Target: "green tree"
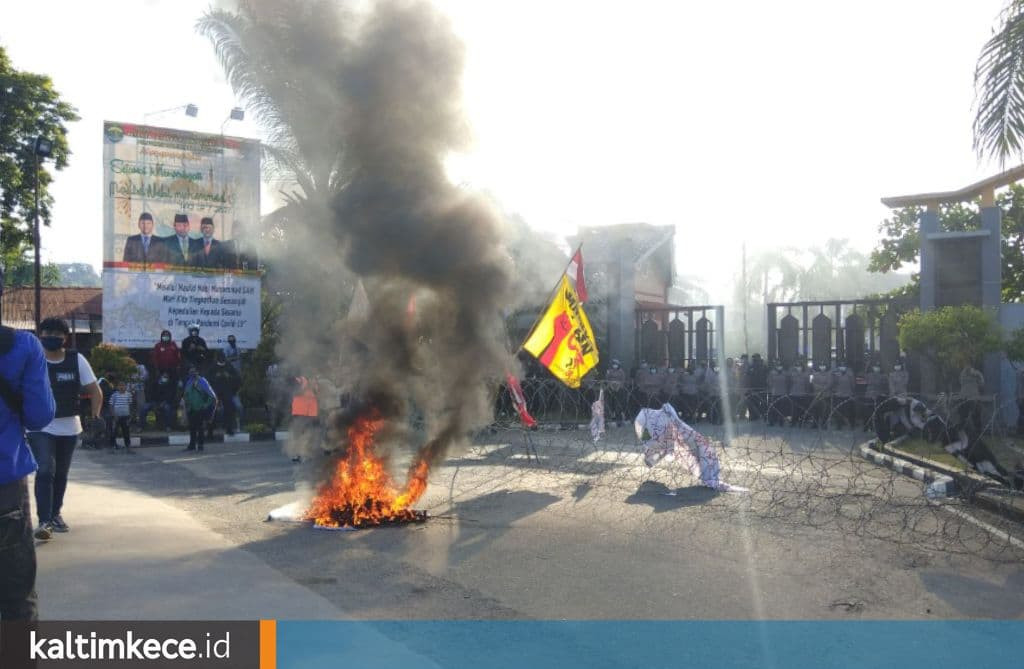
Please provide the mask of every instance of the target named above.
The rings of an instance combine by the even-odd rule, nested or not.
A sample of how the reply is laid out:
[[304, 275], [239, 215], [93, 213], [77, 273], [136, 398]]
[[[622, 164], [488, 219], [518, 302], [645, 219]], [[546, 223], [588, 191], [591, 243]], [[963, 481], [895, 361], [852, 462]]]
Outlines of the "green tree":
[[991, 313], [976, 306], [966, 305], [955, 307], [945, 307], [925, 312], [914, 310], [902, 316], [900, 320], [899, 341], [901, 349], [924, 356], [937, 369], [942, 387], [951, 393], [959, 371], [968, 363], [978, 366], [984, 354], [1001, 350], [1003, 343], [1001, 328]]
[[1006, 357], [1016, 369], [1019, 369], [1021, 364], [1024, 363], [1024, 328], [1019, 328], [1010, 333], [1005, 343], [1005, 349]]
[[975, 84], [977, 98], [975, 119], [973, 124], [974, 147], [979, 156], [996, 158], [1003, 164], [1010, 155], [1019, 154], [1024, 133], [1024, 0], [1009, 0], [997, 18], [997, 26], [983, 48], [976, 65]]
[[275, 350], [279, 340], [279, 323], [283, 302], [281, 298], [264, 289], [261, 296], [261, 337], [257, 348], [245, 355], [243, 359], [241, 397], [244, 407], [261, 407], [267, 402], [266, 389], [267, 391], [266, 373], [267, 367], [277, 360]]
[[136, 364], [126, 349], [110, 344], [100, 344], [92, 348], [89, 357], [90, 364], [97, 376], [109, 379], [114, 376], [122, 380], [127, 380], [136, 374], [137, 370]]
[[[34, 260], [25, 255], [11, 254], [9, 261], [5, 262], [4, 281], [4, 286], [34, 286]], [[47, 263], [41, 266], [41, 286], [58, 286], [62, 284], [62, 274], [59, 266], [54, 263]]]
[[61, 286], [92, 287], [98, 287], [102, 286], [102, 280], [100, 276], [92, 265], [87, 263], [61, 263], [56, 266], [59, 271], [59, 282]]
[[53, 142], [52, 158], [39, 165], [39, 216], [44, 226], [49, 224], [53, 199], [49, 189], [52, 179], [50, 166], [59, 171], [68, 165], [69, 151], [65, 124], [78, 120], [76, 109], [61, 99], [48, 76], [16, 70], [4, 50], [0, 46], [0, 253], [5, 264], [14, 264], [26, 255], [31, 243], [31, 225], [35, 208], [35, 164], [34, 141], [37, 136], [45, 137]]
[[[1014, 184], [997, 195], [996, 203], [1002, 210], [1002, 298], [1004, 302], [1020, 302], [1024, 297], [1024, 185]], [[880, 240], [877, 247], [872, 251], [868, 267], [871, 272], [886, 273], [918, 262], [920, 253], [919, 217], [924, 209], [914, 206], [894, 210], [879, 226]], [[939, 208], [939, 230], [945, 232], [974, 230], [980, 228], [980, 200], [969, 203], [942, 204]], [[911, 284], [896, 290], [891, 294], [915, 295], [919, 294], [919, 274], [914, 272]]]

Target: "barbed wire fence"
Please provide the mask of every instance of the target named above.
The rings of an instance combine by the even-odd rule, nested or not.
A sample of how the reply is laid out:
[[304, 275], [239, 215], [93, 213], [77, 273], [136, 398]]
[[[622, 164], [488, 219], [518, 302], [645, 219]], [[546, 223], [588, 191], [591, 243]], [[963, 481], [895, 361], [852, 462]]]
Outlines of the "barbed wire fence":
[[[527, 379], [522, 385], [528, 407], [539, 423], [535, 430], [523, 429], [507, 389], [501, 387], [495, 398], [495, 423], [476, 436], [471, 447], [444, 464], [451, 478], [447, 483], [447, 504], [472, 496], [499, 490], [569, 490], [576, 502], [626, 501], [639, 503], [651, 497], [685, 495], [699, 513], [725, 515], [740, 513], [797, 527], [834, 530], [845, 534], [928, 550], [1015, 562], [1024, 559], [1020, 525], [1009, 518], [982, 512], [983, 522], [969, 522], [963, 514], [980, 515], [969, 498], [986, 486], [1010, 496], [1022, 494], [992, 478], [954, 496], [934, 500], [925, 495], [925, 484], [862, 458], [859, 447], [875, 437], [875, 422], [890, 405], [857, 397], [673, 397], [643, 393], [629, 384], [616, 390], [601, 382], [577, 391], [555, 381]], [[684, 420], [713, 441], [721, 461], [721, 480], [750, 489], [748, 493], [723, 495], [704, 487], [684, 468], [669, 460], [647, 468], [632, 421], [641, 407], [659, 408], [665, 403], [673, 404]], [[1021, 447], [1003, 426], [1010, 402], [992, 401], [977, 432], [1011, 476], [1024, 459]], [[961, 399], [925, 398], [935, 416], [969, 416], [976, 406]], [[603, 387], [606, 432], [596, 443], [590, 434], [591, 404]], [[628, 521], [638, 531], [667, 521], [671, 514], [633, 514]], [[752, 419], [737, 419], [739, 411], [749, 412]], [[486, 464], [486, 474], [471, 472]]]

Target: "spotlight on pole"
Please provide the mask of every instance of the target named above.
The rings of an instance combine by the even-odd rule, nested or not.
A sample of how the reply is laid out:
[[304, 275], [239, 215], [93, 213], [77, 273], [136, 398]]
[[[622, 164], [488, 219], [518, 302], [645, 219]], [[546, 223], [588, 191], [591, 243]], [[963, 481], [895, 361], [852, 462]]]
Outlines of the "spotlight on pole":
[[35, 139], [34, 148], [35, 155], [44, 158], [51, 157], [53, 145], [51, 140], [50, 140], [41, 136]]
[[244, 120], [244, 110], [238, 107], [234, 107], [230, 112], [230, 116], [229, 117], [231, 120], [240, 121]]
[[185, 107], [185, 112], [187, 116], [192, 117], [197, 117], [198, 113], [198, 107], [193, 104], [187, 104]]

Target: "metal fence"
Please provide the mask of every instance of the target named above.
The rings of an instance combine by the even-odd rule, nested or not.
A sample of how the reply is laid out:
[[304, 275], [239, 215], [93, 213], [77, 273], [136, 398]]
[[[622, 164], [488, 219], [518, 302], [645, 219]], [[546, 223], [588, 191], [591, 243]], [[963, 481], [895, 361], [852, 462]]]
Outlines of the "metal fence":
[[710, 361], [712, 357], [721, 354], [723, 347], [724, 319], [724, 306], [705, 305], [684, 307], [672, 306], [660, 307], [652, 306], [637, 308], [636, 313], [635, 344], [636, 356], [633, 366], [637, 366], [642, 362], [659, 366], [667, 362], [670, 366], [681, 367], [685, 361]]
[[811, 360], [815, 366], [830, 365], [835, 360], [845, 360], [848, 366], [856, 372], [863, 371], [871, 361], [878, 361], [886, 372], [900, 358], [898, 321], [900, 316], [914, 306], [909, 300], [880, 299], [876, 300], [858, 300], [809, 301], [786, 303], [771, 303], [767, 305], [768, 329], [768, 354], [770, 360], [781, 360], [788, 369], [800, 358]]

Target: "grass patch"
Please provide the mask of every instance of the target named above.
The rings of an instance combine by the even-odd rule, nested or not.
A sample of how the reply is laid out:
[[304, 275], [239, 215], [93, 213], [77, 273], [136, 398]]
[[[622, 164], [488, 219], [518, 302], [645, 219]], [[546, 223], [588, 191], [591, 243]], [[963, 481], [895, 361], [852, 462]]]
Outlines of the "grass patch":
[[1024, 464], [1024, 439], [1010, 436], [1003, 437], [985, 437], [985, 442], [989, 447], [994, 457], [1002, 466], [1011, 471]]
[[964, 470], [964, 465], [957, 458], [945, 451], [941, 445], [930, 443], [920, 438], [915, 438], [911, 439], [906, 439], [896, 446], [897, 449], [911, 455], [936, 462], [957, 470]]

